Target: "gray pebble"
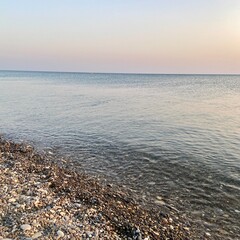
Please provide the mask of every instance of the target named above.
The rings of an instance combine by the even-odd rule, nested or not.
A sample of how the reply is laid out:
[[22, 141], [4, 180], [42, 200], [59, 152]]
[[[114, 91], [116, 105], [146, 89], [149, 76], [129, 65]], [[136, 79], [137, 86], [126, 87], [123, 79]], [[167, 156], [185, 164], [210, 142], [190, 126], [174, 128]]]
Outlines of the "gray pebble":
[[21, 224], [21, 229], [24, 231], [31, 230], [31, 226], [28, 224], [23, 224], [22, 226]]
[[60, 230], [57, 231], [57, 237], [58, 235], [57, 239], [58, 238], [64, 237], [64, 233]]
[[32, 239], [36, 239], [41, 236], [42, 236], [42, 233], [40, 232], [35, 233], [32, 237]]

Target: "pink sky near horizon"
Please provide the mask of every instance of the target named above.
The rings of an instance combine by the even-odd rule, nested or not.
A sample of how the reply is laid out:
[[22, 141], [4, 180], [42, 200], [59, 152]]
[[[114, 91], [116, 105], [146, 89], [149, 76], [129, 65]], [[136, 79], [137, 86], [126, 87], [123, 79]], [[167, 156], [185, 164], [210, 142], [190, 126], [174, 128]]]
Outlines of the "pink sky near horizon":
[[61, 4], [54, 0], [49, 3], [42, 4], [38, 1], [22, 0], [21, 4], [17, 1], [10, 0], [1, 2], [2, 7], [0, 19], [0, 69], [31, 70], [73, 71], [96, 72], [131, 72], [154, 73], [219, 73], [240, 74], [240, 1], [231, 0], [227, 1], [219, 0], [212, 0], [210, 4], [206, 1], [196, 1], [190, 4], [185, 0], [180, 0], [175, 5], [173, 0], [156, 2], [152, 1], [138, 1], [134, 0], [130, 3], [123, 3], [119, 1], [110, 4], [107, 0], [99, 1], [61, 1]]

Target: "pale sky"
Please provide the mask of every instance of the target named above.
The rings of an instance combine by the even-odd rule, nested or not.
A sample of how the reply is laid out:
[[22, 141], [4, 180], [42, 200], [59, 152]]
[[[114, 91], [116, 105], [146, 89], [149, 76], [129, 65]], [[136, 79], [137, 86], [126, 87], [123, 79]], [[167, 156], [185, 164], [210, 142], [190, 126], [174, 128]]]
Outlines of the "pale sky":
[[123, 72], [146, 73], [221, 73], [240, 74], [240, 0], [84, 0], [0, 0], [0, 70], [36, 70], [59, 71], [96, 72]]

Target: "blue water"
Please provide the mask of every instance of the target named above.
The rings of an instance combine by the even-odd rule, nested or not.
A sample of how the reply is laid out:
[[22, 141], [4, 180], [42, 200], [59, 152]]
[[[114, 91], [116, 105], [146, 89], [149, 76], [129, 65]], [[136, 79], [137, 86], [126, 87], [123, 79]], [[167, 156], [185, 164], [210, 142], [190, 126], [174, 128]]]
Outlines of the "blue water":
[[194, 219], [196, 223], [207, 228], [210, 233], [218, 239], [236, 239], [240, 238], [240, 82], [240, 75], [162, 75], [63, 73], [31, 72], [16, 72], [0, 71], [0, 133], [15, 140], [23, 140], [32, 142], [37, 146], [42, 149], [51, 147], [52, 151], [67, 157], [90, 173], [98, 174], [134, 190], [144, 199], [155, 199], [160, 196], [169, 204], [174, 206]]

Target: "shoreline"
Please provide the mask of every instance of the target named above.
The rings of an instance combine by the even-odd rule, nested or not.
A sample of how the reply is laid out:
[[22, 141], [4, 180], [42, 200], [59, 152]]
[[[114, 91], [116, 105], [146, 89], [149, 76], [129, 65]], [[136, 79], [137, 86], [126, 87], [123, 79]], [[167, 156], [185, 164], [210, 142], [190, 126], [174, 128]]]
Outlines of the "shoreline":
[[[151, 209], [144, 206], [131, 193], [118, 186], [113, 185], [109, 183], [104, 183], [95, 178], [84, 173], [78, 172], [55, 163], [45, 155], [38, 153], [31, 145], [20, 143], [20, 144], [5, 140], [4, 138], [0, 137], [0, 185], [3, 190], [0, 194], [0, 239], [95, 239], [135, 239], [139, 240], [146, 239], [186, 239], [197, 239], [192, 230], [188, 221], [172, 211], [157, 206]], [[209, 239], [210, 236], [205, 235], [205, 239]]]

